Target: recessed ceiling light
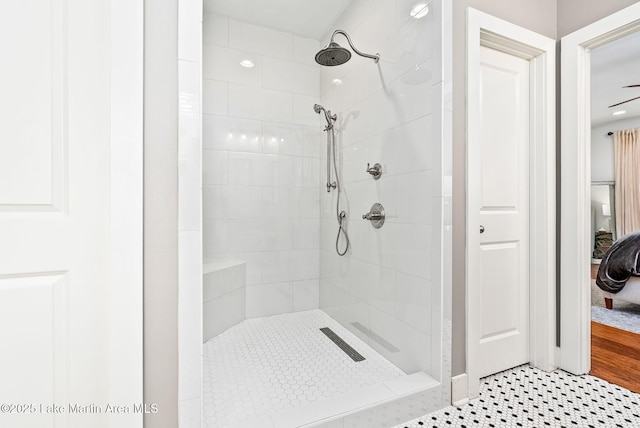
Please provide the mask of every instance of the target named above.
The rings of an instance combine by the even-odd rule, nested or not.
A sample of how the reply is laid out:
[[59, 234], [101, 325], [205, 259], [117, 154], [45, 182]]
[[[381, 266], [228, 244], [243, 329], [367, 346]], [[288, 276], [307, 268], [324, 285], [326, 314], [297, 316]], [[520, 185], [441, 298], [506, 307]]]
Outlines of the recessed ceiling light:
[[621, 115], [626, 113], [626, 111], [622, 110], [618, 111], [616, 111], [611, 114], [613, 115]]
[[338, 86], [342, 84], [344, 82], [341, 80], [342, 79], [336, 78], [332, 80], [332, 84]]
[[254, 67], [254, 63], [250, 60], [248, 59], [244, 59], [246, 60], [242, 60], [240, 63], [241, 66], [246, 68], [250, 68]]
[[416, 19], [419, 19], [427, 15], [429, 11], [428, 5], [424, 3], [419, 3], [421, 4], [418, 4], [414, 7], [413, 8], [410, 13], [410, 16]]

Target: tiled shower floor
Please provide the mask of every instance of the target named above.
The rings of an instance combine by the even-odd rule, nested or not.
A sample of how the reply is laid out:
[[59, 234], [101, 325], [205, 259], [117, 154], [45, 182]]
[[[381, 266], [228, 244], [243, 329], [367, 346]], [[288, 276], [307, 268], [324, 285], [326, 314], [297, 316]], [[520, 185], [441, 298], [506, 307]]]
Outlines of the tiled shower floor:
[[[307, 311], [246, 320], [205, 343], [204, 348], [203, 412], [204, 428], [214, 428], [245, 426], [250, 421], [289, 410], [402, 376], [403, 372], [327, 315], [321, 310]], [[318, 329], [328, 327], [367, 359], [356, 363]]]

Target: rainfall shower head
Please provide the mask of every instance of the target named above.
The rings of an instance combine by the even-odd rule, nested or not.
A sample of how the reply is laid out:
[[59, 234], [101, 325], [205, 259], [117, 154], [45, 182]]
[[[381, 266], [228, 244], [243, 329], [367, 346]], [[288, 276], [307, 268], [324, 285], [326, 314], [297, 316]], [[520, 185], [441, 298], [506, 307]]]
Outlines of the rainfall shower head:
[[347, 62], [351, 57], [350, 51], [342, 47], [338, 44], [334, 42], [330, 42], [327, 46], [318, 52], [315, 57], [316, 62], [321, 65], [326, 66], [334, 66], [343, 64]]
[[357, 55], [373, 59], [376, 64], [379, 60], [379, 54], [372, 55], [364, 53], [355, 48], [348, 34], [342, 30], [335, 30], [328, 45], [317, 53], [314, 60], [319, 64], [325, 66], [337, 66], [346, 63], [351, 57], [351, 53], [347, 49], [340, 46], [340, 45], [333, 41], [334, 37], [338, 34], [342, 34], [347, 40], [350, 46]]

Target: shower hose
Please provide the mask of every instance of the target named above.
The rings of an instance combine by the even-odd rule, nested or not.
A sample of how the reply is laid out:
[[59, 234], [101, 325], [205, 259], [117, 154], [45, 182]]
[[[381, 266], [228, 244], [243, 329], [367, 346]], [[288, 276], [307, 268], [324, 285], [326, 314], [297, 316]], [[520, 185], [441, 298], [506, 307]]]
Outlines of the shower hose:
[[[327, 132], [328, 146], [330, 146], [333, 153], [333, 165], [336, 182], [337, 197], [336, 204], [336, 214], [339, 227], [335, 245], [336, 251], [339, 256], [343, 256], [348, 252], [350, 245], [349, 237], [343, 223], [346, 217], [346, 213], [344, 210], [340, 211], [340, 202], [342, 189], [338, 172], [336, 157], [336, 148], [334, 128], [332, 125], [329, 129], [325, 129]], [[341, 252], [339, 247], [340, 235], [343, 234], [346, 245], [343, 251]]]

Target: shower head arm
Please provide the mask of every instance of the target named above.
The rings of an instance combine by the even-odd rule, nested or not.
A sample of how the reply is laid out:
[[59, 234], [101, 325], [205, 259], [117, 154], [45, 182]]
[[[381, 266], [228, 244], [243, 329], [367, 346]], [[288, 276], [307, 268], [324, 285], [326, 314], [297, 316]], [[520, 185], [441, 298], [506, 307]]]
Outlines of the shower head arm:
[[350, 37], [349, 36], [345, 31], [338, 29], [339, 30], [335, 30], [331, 37], [330, 42], [333, 42], [334, 39], [337, 34], [341, 34], [347, 39], [348, 43], [354, 52], [360, 56], [369, 58], [373, 59], [375, 63], [378, 63], [380, 57], [377, 53], [374, 55], [364, 53], [358, 50], [353, 44]]

